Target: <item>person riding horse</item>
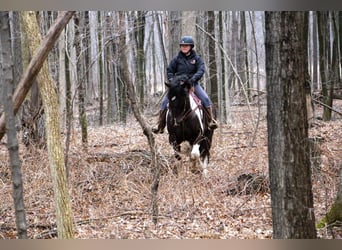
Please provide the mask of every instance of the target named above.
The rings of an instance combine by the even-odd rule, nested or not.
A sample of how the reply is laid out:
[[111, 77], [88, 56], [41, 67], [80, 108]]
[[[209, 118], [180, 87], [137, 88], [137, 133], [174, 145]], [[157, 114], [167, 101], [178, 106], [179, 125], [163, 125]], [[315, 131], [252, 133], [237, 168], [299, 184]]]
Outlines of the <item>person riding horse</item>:
[[[179, 42], [180, 50], [178, 53], [178, 55], [173, 58], [167, 68], [167, 79], [171, 82], [173, 78], [177, 75], [188, 75], [189, 81], [192, 85], [194, 89], [194, 92], [201, 101], [203, 105], [207, 112], [203, 112], [207, 115], [208, 125], [209, 129], [216, 129], [218, 126], [216, 120], [214, 119], [212, 105], [211, 101], [209, 97], [205, 91], [198, 82], [201, 79], [205, 72], [205, 66], [204, 62], [200, 56], [195, 52], [194, 47], [194, 39], [190, 36], [183, 36]], [[159, 133], [163, 133], [166, 125], [166, 121], [167, 105], [169, 101], [167, 95], [165, 95], [162, 101], [161, 105], [161, 109], [159, 115], [158, 124], [156, 128], [152, 128], [152, 131], [157, 134]]]

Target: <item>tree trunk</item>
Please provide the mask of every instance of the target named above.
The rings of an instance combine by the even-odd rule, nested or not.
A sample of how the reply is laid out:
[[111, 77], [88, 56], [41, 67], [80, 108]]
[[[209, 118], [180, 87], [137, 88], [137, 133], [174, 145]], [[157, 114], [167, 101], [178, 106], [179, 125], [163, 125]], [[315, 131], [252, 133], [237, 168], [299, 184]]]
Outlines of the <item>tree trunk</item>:
[[80, 20], [80, 14], [76, 14], [74, 17], [75, 29], [75, 48], [76, 56], [77, 60], [76, 65], [78, 76], [77, 88], [78, 94], [78, 101], [79, 117], [79, 121], [81, 129], [82, 145], [84, 150], [87, 150], [88, 139], [87, 126], [87, 119], [85, 105], [85, 90], [83, 66], [81, 58], [82, 45], [81, 32], [83, 29], [83, 25], [81, 25]]
[[[14, 109], [15, 115], [26, 96], [32, 85], [33, 81], [41, 68], [44, 61], [46, 59], [49, 52], [53, 47], [55, 42], [58, 38], [61, 31], [66, 25], [74, 13], [74, 11], [70, 11], [68, 12], [64, 12], [56, 19], [55, 24], [51, 26], [49, 31], [44, 38], [44, 39], [30, 62], [13, 95]], [[5, 133], [5, 116], [2, 114], [0, 118], [0, 140], [2, 139]]]
[[[341, 42], [342, 38], [342, 11], [339, 11], [338, 14], [338, 19], [339, 35], [339, 42], [340, 40], [339, 52], [340, 56], [339, 63], [340, 70], [342, 70], [342, 40]], [[338, 87], [342, 89], [342, 75], [341, 77], [342, 71], [339, 78], [339, 82], [337, 86]]]
[[[225, 119], [228, 124], [231, 124], [232, 120], [231, 104], [230, 91], [230, 81], [229, 83], [230, 78], [230, 74], [234, 74], [233, 73], [231, 69], [231, 66], [227, 57], [226, 55], [224, 58], [224, 71], [223, 69], [224, 75], [224, 87], [223, 85], [224, 91], [224, 103], [223, 107], [220, 107], [225, 110], [224, 111]], [[223, 40], [222, 38], [223, 45], [222, 47], [226, 54], [228, 54], [229, 50], [229, 36], [228, 34], [229, 28], [228, 24], [229, 20], [229, 15], [226, 11], [222, 14], [223, 16], [223, 23], [225, 24], [223, 27], [223, 35], [222, 33]]]
[[137, 11], [137, 16], [135, 19], [134, 25], [135, 35], [137, 50], [137, 58], [136, 62], [137, 66], [136, 68], [137, 72], [137, 79], [139, 79], [138, 83], [139, 89], [140, 107], [144, 107], [145, 89], [146, 85], [145, 66], [145, 56], [144, 45], [145, 35], [144, 37], [145, 31], [145, 12], [139, 11]]
[[119, 57], [120, 55], [119, 61], [117, 78], [118, 84], [119, 106], [119, 113], [120, 121], [126, 123], [128, 110], [128, 101], [126, 97], [126, 89], [127, 87], [123, 80], [127, 70], [130, 68], [126, 67], [121, 62], [122, 58], [123, 60], [123, 55], [122, 55], [126, 49], [127, 44], [126, 46], [125, 25], [125, 15], [123, 11], [120, 11], [119, 14], [120, 26], [119, 24], [120, 34], [120, 41], [117, 48], [120, 52]]
[[2, 52], [0, 56], [0, 85], [4, 87], [4, 91], [3, 95], [5, 116], [6, 116], [7, 146], [9, 152], [11, 173], [13, 188], [13, 195], [16, 223], [17, 233], [19, 239], [27, 239], [27, 228], [26, 217], [23, 194], [23, 185], [21, 167], [21, 163], [18, 150], [18, 143], [15, 124], [15, 117], [13, 107], [12, 95], [13, 91], [13, 63], [11, 57], [11, 43], [9, 25], [8, 26], [9, 18], [8, 12], [0, 11], [0, 51]]
[[317, 14], [318, 29], [319, 39], [319, 53], [320, 61], [319, 59], [320, 74], [322, 87], [323, 103], [327, 106], [324, 106], [323, 111], [323, 121], [327, 121], [331, 119], [331, 110], [327, 107], [331, 107], [332, 98], [329, 91], [331, 82], [330, 74], [329, 70], [331, 69], [330, 52], [331, 48], [330, 43], [329, 20], [329, 13], [326, 11], [318, 11]]
[[[40, 72], [37, 77], [40, 92], [43, 100], [43, 104], [46, 116], [46, 125], [47, 144], [52, 182], [56, 208], [56, 215], [58, 238], [66, 239], [69, 238], [73, 238], [73, 220], [70, 201], [69, 192], [67, 185], [66, 171], [65, 169], [64, 158], [60, 135], [60, 125], [57, 96], [49, 73], [47, 61], [45, 61]], [[39, 27], [36, 19], [35, 12], [24, 11], [23, 14], [23, 26], [29, 37], [29, 46], [31, 51], [35, 54], [41, 43], [41, 36], [39, 32]]]
[[[105, 59], [107, 71], [107, 83], [108, 81], [107, 90], [108, 95], [107, 102], [107, 123], [112, 123], [115, 119], [115, 113], [117, 113], [117, 106], [116, 97], [115, 92], [116, 94], [115, 81], [115, 75], [114, 77], [115, 71], [114, 60], [115, 56], [114, 49], [114, 44], [113, 40], [110, 40], [105, 48]], [[113, 14], [109, 15], [107, 15], [105, 21], [105, 37], [110, 37], [112, 32], [113, 26], [114, 21]]]
[[[106, 83], [105, 78], [107, 80], [105, 71], [106, 67], [104, 65], [104, 43], [103, 34], [104, 36], [102, 25], [100, 25], [98, 33], [99, 47], [99, 53], [100, 51], [99, 60], [99, 125], [101, 126], [103, 125], [104, 115], [104, 105], [105, 93]], [[103, 17], [102, 12], [99, 12], [98, 17], [98, 21], [100, 24], [104, 23], [103, 21]]]
[[168, 39], [165, 40], [169, 42], [169, 44], [167, 44], [167, 48], [169, 48], [169, 58], [171, 58], [175, 56], [179, 51], [179, 42], [181, 38], [181, 12], [179, 11], [172, 11], [169, 13], [168, 28], [169, 33], [168, 35]]
[[[314, 108], [312, 100], [311, 89], [311, 80], [309, 72], [309, 67], [307, 67], [305, 71], [305, 88], [306, 104], [307, 114], [308, 126], [311, 127], [313, 122], [314, 116], [314, 112], [313, 108]], [[309, 42], [309, 13], [305, 11], [304, 20], [304, 28], [303, 32], [305, 41]], [[309, 44], [307, 42], [306, 46], [303, 46], [304, 51], [304, 55], [309, 55], [308, 48], [309, 48]], [[304, 61], [305, 65], [309, 65], [309, 63], [308, 56], [304, 56], [305, 63]]]
[[[152, 199], [152, 218], [154, 223], [156, 224], [158, 220], [158, 201], [157, 196], [159, 184], [160, 170], [160, 166], [157, 161], [157, 155], [158, 150], [155, 143], [155, 139], [150, 126], [148, 124], [142, 115], [137, 104], [137, 98], [135, 89], [129, 74], [128, 67], [128, 61], [127, 54], [128, 56], [127, 47], [125, 41], [125, 36], [123, 33], [120, 38], [120, 43], [122, 50], [120, 57], [120, 61], [122, 65], [121, 73], [123, 84], [127, 87], [125, 87], [128, 98], [134, 115], [137, 120], [142, 128], [144, 135], [147, 137], [151, 152], [151, 168], [153, 172], [153, 178], [151, 187]], [[123, 16], [120, 14], [120, 20], [121, 24], [124, 22]], [[123, 25], [119, 26], [123, 27]]]
[[59, 60], [59, 73], [58, 71], [59, 77], [58, 76], [59, 84], [59, 109], [61, 120], [61, 125], [62, 131], [64, 131], [66, 127], [66, 118], [67, 120], [66, 113], [66, 89], [67, 91], [66, 82], [66, 71], [65, 62], [66, 58], [65, 53], [66, 53], [65, 36], [65, 30], [62, 30], [59, 41], [58, 40]]
[[[217, 75], [216, 54], [216, 44], [217, 43], [213, 42], [209, 44], [209, 73], [210, 80], [209, 83], [210, 91], [208, 91], [210, 94], [212, 103], [217, 106], [218, 104], [218, 92]], [[209, 33], [211, 37], [215, 39], [215, 16], [214, 11], [209, 11], [208, 14], [208, 33]]]
[[313, 200], [308, 140], [308, 128], [305, 104], [305, 72], [307, 68], [303, 46], [306, 46], [305, 34], [301, 35], [304, 28], [304, 12], [266, 12], [265, 18], [266, 30], [266, 50], [267, 98], [268, 149], [269, 165], [273, 227], [273, 238], [286, 239], [316, 238], [315, 218], [313, 210]]
[[[223, 88], [222, 84], [224, 81], [224, 73], [223, 75], [224, 70], [223, 66], [224, 64], [224, 60], [223, 51], [221, 50], [223, 43], [222, 37], [223, 31], [223, 18], [220, 12], [216, 12], [215, 15], [216, 22], [215, 36], [217, 40], [216, 53], [216, 57], [217, 79], [217, 99], [216, 108], [218, 107], [222, 107], [223, 99]], [[220, 108], [217, 113], [217, 120], [221, 122], [223, 115], [223, 110]]]
[[98, 53], [98, 38], [97, 34], [98, 30], [97, 15], [97, 11], [89, 11], [89, 17], [90, 39], [90, 53], [91, 69], [89, 73], [90, 77], [89, 87], [88, 89], [91, 103], [92, 103], [97, 100], [98, 100], [99, 94], [99, 74]]

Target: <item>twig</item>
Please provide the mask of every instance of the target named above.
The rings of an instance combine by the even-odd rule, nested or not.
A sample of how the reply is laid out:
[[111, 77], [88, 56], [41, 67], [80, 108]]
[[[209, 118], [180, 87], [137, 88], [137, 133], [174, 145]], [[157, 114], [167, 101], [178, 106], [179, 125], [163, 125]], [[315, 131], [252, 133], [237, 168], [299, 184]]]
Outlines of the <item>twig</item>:
[[313, 99], [313, 101], [325, 107], [338, 114], [342, 116], [342, 113], [334, 109], [328, 105], [325, 104], [315, 99]]

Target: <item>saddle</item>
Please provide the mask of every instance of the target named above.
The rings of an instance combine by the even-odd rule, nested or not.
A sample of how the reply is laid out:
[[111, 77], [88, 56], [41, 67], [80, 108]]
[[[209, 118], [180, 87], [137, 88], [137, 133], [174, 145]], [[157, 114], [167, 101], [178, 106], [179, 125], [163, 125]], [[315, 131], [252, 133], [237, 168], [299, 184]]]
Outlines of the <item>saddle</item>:
[[197, 105], [197, 106], [201, 107], [202, 105], [201, 106], [201, 101], [194, 92], [193, 90], [189, 90], [189, 93], [192, 97]]

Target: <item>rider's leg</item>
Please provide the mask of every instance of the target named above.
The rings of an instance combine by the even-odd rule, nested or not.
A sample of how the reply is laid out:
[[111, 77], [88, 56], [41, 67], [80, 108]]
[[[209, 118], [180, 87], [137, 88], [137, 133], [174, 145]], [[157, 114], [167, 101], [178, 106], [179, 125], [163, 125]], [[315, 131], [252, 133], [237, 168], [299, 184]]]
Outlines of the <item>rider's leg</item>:
[[211, 129], [215, 129], [218, 127], [217, 122], [214, 118], [211, 102], [210, 98], [209, 97], [202, 87], [198, 83], [194, 85], [194, 87], [195, 93], [200, 100], [201, 100], [202, 104], [205, 108], [207, 112], [204, 112], [207, 114], [208, 122], [208, 127]]
[[161, 110], [159, 111], [159, 115], [157, 127], [153, 128], [152, 127], [152, 132], [156, 133], [156, 134], [160, 133], [160, 134], [164, 132], [164, 129], [166, 125], [166, 120], [167, 106], [169, 99], [168, 101], [167, 95], [165, 95], [162, 101], [161, 106]]

